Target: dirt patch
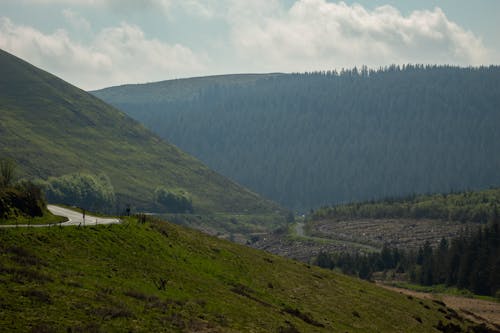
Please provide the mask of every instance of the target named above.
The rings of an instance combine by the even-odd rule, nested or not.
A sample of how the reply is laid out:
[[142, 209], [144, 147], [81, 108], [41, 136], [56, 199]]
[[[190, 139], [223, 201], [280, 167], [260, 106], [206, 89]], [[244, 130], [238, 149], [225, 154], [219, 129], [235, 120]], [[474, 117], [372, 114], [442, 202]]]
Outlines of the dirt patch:
[[424, 299], [428, 299], [444, 303], [448, 307], [458, 312], [463, 317], [480, 324], [483, 323], [489, 327], [500, 331], [500, 303], [465, 297], [454, 296], [443, 294], [439, 294], [420, 292], [385, 285], [381, 283], [376, 283], [381, 287], [413, 297]]

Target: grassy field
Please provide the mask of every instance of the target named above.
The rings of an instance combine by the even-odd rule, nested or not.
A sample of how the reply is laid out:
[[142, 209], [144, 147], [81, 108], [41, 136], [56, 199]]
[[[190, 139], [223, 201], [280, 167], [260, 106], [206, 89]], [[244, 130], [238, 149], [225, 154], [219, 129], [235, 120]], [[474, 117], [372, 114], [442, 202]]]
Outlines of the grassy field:
[[218, 213], [200, 215], [198, 214], [161, 214], [159, 218], [173, 222], [177, 224], [200, 230], [208, 234], [213, 235], [241, 243], [245, 243], [255, 235], [264, 234], [268, 233], [270, 229], [274, 229], [286, 224], [285, 217], [277, 214], [240, 214]]
[[42, 332], [50, 331], [133, 332], [383, 332], [437, 332], [436, 326], [457, 325], [464, 328], [472, 324], [457, 317], [453, 311], [431, 301], [420, 301], [380, 288], [373, 284], [222, 240], [173, 224], [152, 221], [141, 224], [132, 218], [120, 225], [56, 228], [24, 228], [0, 230], [0, 325], [5, 331]]
[[460, 297], [478, 299], [486, 301], [495, 302], [499, 303], [500, 307], [500, 299], [490, 296], [481, 295], [477, 295], [466, 289], [459, 289], [455, 287], [451, 287], [444, 285], [438, 285], [426, 286], [404, 282], [399, 282], [387, 281], [388, 285], [413, 291], [425, 293], [437, 294], [441, 294]]
[[447, 306], [455, 310], [462, 316], [484, 325], [489, 328], [492, 332], [496, 332], [500, 331], [500, 300], [491, 297], [475, 295], [466, 291], [439, 285], [438, 286], [426, 287], [404, 283], [390, 283], [383, 282], [379, 284], [387, 289], [402, 293], [406, 295], [423, 299], [430, 299], [438, 303], [443, 303]]
[[18, 218], [5, 220], [6, 219], [0, 219], [0, 225], [18, 225], [16, 224], [23, 225], [34, 225], [55, 224], [67, 221], [67, 219], [63, 217], [54, 215], [48, 211], [45, 211], [43, 216], [39, 217], [34, 217], [20, 216], [16, 217]]

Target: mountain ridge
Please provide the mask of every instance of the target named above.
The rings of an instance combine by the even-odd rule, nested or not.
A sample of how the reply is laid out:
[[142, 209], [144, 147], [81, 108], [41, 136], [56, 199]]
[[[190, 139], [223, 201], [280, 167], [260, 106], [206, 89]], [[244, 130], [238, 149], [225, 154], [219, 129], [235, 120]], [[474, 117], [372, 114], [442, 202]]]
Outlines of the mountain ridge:
[[114, 185], [120, 210], [127, 204], [141, 210], [154, 210], [154, 189], [159, 186], [187, 191], [192, 198], [195, 212], [220, 212], [273, 213], [280, 210], [279, 206], [267, 200], [212, 171], [196, 159], [153, 134], [138, 122], [86, 92], [0, 49], [0, 134], [2, 138], [0, 145], [0, 155], [16, 160], [19, 166], [20, 176], [28, 178], [45, 178], [76, 172], [106, 173]]
[[221, 173], [291, 209], [305, 211], [325, 205], [411, 195], [415, 193], [428, 193], [483, 189], [500, 185], [497, 169], [500, 164], [498, 153], [500, 138], [496, 125], [500, 122], [500, 66], [476, 67], [405, 65], [372, 70], [365, 68], [259, 77], [253, 81], [219, 84], [205, 80], [205, 84], [191, 87], [190, 94], [179, 95], [178, 91], [187, 90], [170, 81], [163, 92], [149, 91], [151, 103], [140, 97], [151, 86], [129, 87], [127, 94], [134, 94], [134, 100], [127, 100], [119, 87], [93, 93], [126, 112], [162, 137], [168, 139]]

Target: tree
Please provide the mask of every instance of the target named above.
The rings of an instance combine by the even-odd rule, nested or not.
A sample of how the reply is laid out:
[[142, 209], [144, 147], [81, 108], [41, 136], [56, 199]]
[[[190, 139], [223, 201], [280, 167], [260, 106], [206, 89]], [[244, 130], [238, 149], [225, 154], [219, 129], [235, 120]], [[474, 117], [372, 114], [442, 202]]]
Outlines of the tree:
[[335, 265], [330, 255], [325, 252], [321, 251], [317, 256], [315, 264], [319, 266], [319, 267], [333, 269]]
[[165, 208], [171, 213], [191, 213], [193, 210], [192, 201], [188, 193], [182, 190], [175, 191], [167, 189], [163, 187], [158, 187], [155, 191], [155, 195], [154, 195], [156, 203]]
[[94, 175], [83, 173], [77, 173], [73, 174], [69, 174], [58, 177], [50, 177], [44, 185], [47, 198], [49, 202], [73, 205], [81, 207], [91, 211], [99, 210], [100, 211], [112, 211], [116, 203], [116, 199], [113, 187], [109, 178], [104, 174]]
[[14, 161], [10, 159], [4, 159], [0, 160], [0, 187], [4, 187], [3, 188], [11, 186], [15, 176], [16, 165]]

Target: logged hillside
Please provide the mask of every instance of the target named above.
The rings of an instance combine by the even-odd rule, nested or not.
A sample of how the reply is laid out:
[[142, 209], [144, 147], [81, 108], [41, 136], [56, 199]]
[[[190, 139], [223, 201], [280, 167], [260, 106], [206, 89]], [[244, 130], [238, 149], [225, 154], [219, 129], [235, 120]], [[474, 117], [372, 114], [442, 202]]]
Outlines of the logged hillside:
[[241, 246], [171, 224], [152, 221], [141, 224], [131, 219], [120, 225], [54, 228], [6, 229], [0, 231], [0, 291], [1, 306], [0, 325], [6, 331], [63, 332], [317, 332], [457, 332], [471, 325], [457, 316], [456, 312], [439, 303], [412, 298], [379, 288], [373, 284]]
[[126, 112], [163, 137], [202, 160], [214, 169], [265, 196], [295, 209], [308, 209], [328, 204], [376, 199], [422, 193], [446, 192], [470, 189], [480, 189], [500, 185], [500, 130], [500, 67], [463, 68], [434, 66], [394, 66], [376, 71], [360, 70], [282, 75], [264, 75], [252, 80], [233, 82], [234, 77], [228, 75], [227, 82], [221, 77], [167, 81], [152, 84], [115, 87], [93, 93]]
[[[13, 159], [17, 162], [20, 177], [46, 179], [52, 176], [64, 178], [52, 180], [53, 184], [65, 182], [83, 183], [82, 179], [87, 180], [104, 179], [106, 187], [116, 192], [116, 207], [121, 213], [128, 203], [135, 209], [160, 211], [166, 207], [155, 203], [154, 197], [155, 193], [181, 193], [191, 200], [195, 212], [232, 212], [268, 214], [275, 212], [279, 207], [212, 171], [197, 160], [159, 138], [137, 122], [93, 96], [5, 52], [0, 50], [0, 157]], [[55, 199], [60, 192], [52, 194]], [[64, 187], [60, 185], [56, 191]]]

